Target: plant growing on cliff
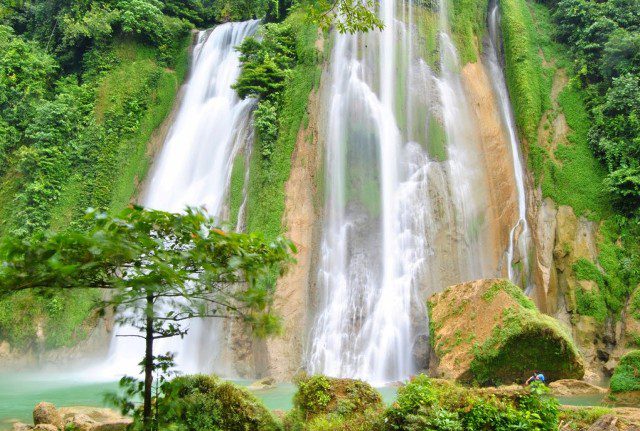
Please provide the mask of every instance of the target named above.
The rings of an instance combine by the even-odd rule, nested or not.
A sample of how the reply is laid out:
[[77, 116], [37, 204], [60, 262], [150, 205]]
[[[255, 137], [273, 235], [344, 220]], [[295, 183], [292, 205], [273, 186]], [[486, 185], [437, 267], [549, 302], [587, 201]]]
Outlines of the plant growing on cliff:
[[145, 340], [143, 400], [143, 424], [145, 429], [152, 429], [152, 406], [153, 372], [167, 362], [154, 355], [154, 342], [158, 339], [185, 335], [188, 329], [181, 326], [184, 321], [202, 317], [239, 319], [251, 326], [257, 335], [266, 335], [279, 329], [278, 320], [272, 313], [273, 285], [264, 281], [267, 275], [283, 272], [294, 248], [291, 242], [279, 238], [267, 244], [260, 235], [226, 232], [216, 227], [215, 221], [201, 210], [188, 209], [184, 215], [131, 207], [114, 217], [93, 210], [87, 213], [95, 227], [87, 232], [42, 233], [29, 238], [7, 237], [0, 248], [0, 298], [28, 289], [43, 295], [66, 289], [109, 289], [111, 294], [102, 304], [102, 308], [113, 307], [119, 309], [119, 322], [138, 330], [121, 336], [138, 337]]

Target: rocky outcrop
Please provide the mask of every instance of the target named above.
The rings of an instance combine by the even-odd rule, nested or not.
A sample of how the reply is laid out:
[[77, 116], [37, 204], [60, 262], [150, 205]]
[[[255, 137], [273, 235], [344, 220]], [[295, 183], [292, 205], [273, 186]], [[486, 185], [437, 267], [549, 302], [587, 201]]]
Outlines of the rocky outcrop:
[[550, 383], [549, 388], [555, 396], [574, 396], [579, 395], [602, 394], [607, 393], [607, 389], [589, 383], [584, 381], [572, 379], [562, 379]]
[[584, 217], [577, 217], [570, 206], [556, 206], [552, 199], [547, 198], [540, 201], [539, 205], [533, 207], [533, 234], [535, 245], [535, 258], [533, 268], [533, 275], [536, 287], [535, 301], [541, 310], [562, 322], [564, 326], [572, 331], [572, 336], [585, 358], [586, 374], [585, 378], [592, 382], [599, 382], [603, 376], [603, 365], [612, 353], [611, 339], [615, 337], [615, 327], [605, 328], [605, 322], [594, 317], [578, 313], [578, 290], [585, 292], [599, 293], [599, 286], [593, 281], [579, 279], [574, 268], [579, 261], [598, 262], [598, 224]]
[[34, 425], [45, 424], [50, 424], [59, 429], [64, 429], [64, 424], [63, 417], [52, 403], [42, 402], [37, 404], [33, 411], [33, 415]]
[[486, 279], [455, 285], [440, 293], [433, 296], [428, 300], [431, 340], [438, 363], [432, 365], [436, 375], [461, 381], [476, 381], [480, 383], [501, 383], [523, 381], [534, 369], [541, 370], [550, 381], [569, 378], [580, 379], [584, 373], [583, 359], [566, 330], [560, 326], [556, 320], [539, 312], [531, 300], [524, 295], [521, 290], [508, 281], [499, 279]]
[[[462, 70], [462, 76], [470, 103], [476, 117], [484, 161], [487, 168], [487, 175], [490, 204], [490, 219], [487, 224], [494, 244], [485, 244], [493, 254], [492, 258], [493, 262], [500, 262], [509, 243], [509, 237], [511, 229], [518, 219], [517, 208], [517, 193], [514, 180], [513, 162], [507, 134], [502, 122], [498, 106], [490, 80], [482, 63], [467, 63]], [[506, 271], [504, 267], [501, 275], [506, 276]]]
[[87, 407], [82, 406], [72, 407], [65, 407], [58, 409], [51, 403], [41, 402], [34, 409], [33, 413], [34, 423], [33, 427], [23, 423], [17, 422], [13, 424], [13, 431], [20, 431], [36, 430], [45, 431], [62, 431], [71, 428], [76, 431], [124, 431], [132, 422], [131, 418], [123, 416], [112, 410], [107, 408]]

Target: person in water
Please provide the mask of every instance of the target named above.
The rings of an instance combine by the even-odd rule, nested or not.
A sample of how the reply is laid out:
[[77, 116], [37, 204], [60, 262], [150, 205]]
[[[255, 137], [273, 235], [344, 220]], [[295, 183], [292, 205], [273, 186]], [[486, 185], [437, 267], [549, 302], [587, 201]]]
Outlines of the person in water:
[[540, 382], [544, 384], [546, 379], [544, 375], [536, 370], [534, 370], [533, 375], [526, 381], [525, 385], [529, 385], [533, 382], [536, 381]]

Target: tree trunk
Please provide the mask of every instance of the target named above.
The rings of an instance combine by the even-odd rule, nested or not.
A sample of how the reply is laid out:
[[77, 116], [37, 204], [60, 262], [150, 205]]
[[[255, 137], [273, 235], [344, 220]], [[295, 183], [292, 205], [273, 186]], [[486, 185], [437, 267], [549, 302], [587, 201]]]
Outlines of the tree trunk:
[[152, 395], [153, 373], [153, 344], [154, 340], [153, 321], [153, 295], [148, 294], [146, 300], [146, 308], [145, 341], [146, 343], [144, 361], [144, 375], [143, 414], [143, 428], [147, 431], [152, 430], [153, 426], [152, 409]]

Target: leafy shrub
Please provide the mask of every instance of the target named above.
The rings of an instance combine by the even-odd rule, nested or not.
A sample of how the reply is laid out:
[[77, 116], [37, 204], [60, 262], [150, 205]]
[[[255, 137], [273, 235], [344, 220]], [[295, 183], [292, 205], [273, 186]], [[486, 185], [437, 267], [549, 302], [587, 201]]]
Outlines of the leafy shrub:
[[533, 385], [525, 391], [508, 395], [495, 395], [473, 389], [464, 388], [448, 382], [438, 382], [421, 375], [399, 390], [397, 401], [384, 413], [384, 430], [416, 431], [429, 429], [447, 431], [470, 430], [493, 430], [497, 431], [518, 429], [529, 430], [535, 429], [549, 431], [556, 430], [558, 425], [558, 401], [550, 396], [544, 385]]
[[177, 377], [168, 383], [164, 390], [165, 398], [163, 403], [165, 411], [160, 415], [162, 426], [176, 426], [180, 429], [191, 431], [273, 431], [280, 430], [281, 426], [276, 419], [262, 403], [246, 389], [238, 387], [229, 382], [225, 382], [214, 376], [193, 375]]
[[367, 383], [357, 380], [332, 378], [320, 375], [310, 377], [304, 376], [299, 377], [296, 382], [298, 389], [294, 397], [294, 407], [285, 420], [285, 429], [290, 430], [320, 431], [329, 430], [370, 431], [377, 425], [382, 407], [382, 400], [380, 394]]
[[615, 369], [612, 377], [610, 381], [610, 388], [612, 392], [621, 392], [640, 391], [640, 350], [635, 350], [628, 353], [621, 358], [619, 363]]

